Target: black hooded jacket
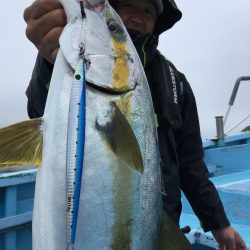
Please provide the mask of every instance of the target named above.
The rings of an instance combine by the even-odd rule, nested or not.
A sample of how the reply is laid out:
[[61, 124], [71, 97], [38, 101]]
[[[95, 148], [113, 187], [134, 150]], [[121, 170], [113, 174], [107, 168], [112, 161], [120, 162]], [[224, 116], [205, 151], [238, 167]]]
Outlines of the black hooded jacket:
[[[196, 105], [195, 99], [190, 86], [183, 74], [177, 71], [173, 64], [169, 61], [156, 50], [158, 39], [154, 37], [147, 38], [147, 43], [134, 42], [138, 52], [142, 59], [150, 87], [153, 101], [159, 124], [158, 131], [163, 179], [163, 199], [164, 209], [177, 225], [178, 224], [181, 211], [181, 190], [185, 193], [192, 207], [199, 219], [205, 231], [226, 227], [230, 224], [225, 214], [224, 209], [214, 185], [210, 182], [207, 169], [203, 159], [203, 151]], [[39, 117], [43, 115], [52, 72], [53, 66], [38, 55], [29, 86], [26, 92], [28, 99], [28, 113], [31, 118]], [[140, 49], [142, 43], [145, 48]], [[146, 52], [143, 55], [140, 51]]]
[[181, 211], [181, 190], [183, 191], [200, 221], [204, 231], [210, 231], [214, 229], [222, 228], [230, 225], [217, 191], [214, 185], [209, 179], [209, 174], [203, 159], [204, 154], [203, 150], [196, 104], [192, 90], [184, 75], [176, 70], [173, 64], [167, 60], [157, 51], [154, 59], [150, 62], [146, 69], [152, 95], [154, 105], [158, 118], [159, 125], [158, 130], [164, 187], [163, 198], [164, 209], [173, 220], [178, 224]]

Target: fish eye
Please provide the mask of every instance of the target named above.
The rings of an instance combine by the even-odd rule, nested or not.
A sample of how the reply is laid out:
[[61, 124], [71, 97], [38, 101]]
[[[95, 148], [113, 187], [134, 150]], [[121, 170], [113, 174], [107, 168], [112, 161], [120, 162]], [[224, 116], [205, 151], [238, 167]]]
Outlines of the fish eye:
[[119, 23], [116, 21], [112, 19], [108, 21], [107, 24], [108, 29], [111, 35], [115, 40], [122, 41], [126, 40], [126, 36], [123, 28], [120, 23]]
[[121, 28], [117, 25], [118, 24], [114, 22], [110, 22], [108, 25], [109, 30], [112, 32], [119, 33], [119, 28]]

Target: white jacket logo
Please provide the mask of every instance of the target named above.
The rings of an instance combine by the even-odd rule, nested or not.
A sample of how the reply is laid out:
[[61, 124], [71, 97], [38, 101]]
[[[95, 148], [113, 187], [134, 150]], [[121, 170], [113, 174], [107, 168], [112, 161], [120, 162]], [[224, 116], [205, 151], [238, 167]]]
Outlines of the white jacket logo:
[[169, 68], [171, 76], [172, 83], [173, 89], [173, 95], [174, 103], [177, 104], [178, 104], [178, 101], [177, 90], [175, 76], [174, 72], [171, 66], [169, 66]]

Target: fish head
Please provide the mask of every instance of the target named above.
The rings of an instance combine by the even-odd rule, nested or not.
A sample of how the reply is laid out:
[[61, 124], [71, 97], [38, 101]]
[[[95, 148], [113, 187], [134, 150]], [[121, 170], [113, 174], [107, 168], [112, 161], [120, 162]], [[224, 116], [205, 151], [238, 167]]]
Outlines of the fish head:
[[135, 78], [136, 75], [141, 75], [141, 69], [144, 73], [140, 59], [123, 22], [121, 18], [108, 2], [101, 16], [97, 17], [97, 15], [93, 16], [96, 20], [90, 23], [95, 27], [86, 30], [85, 45], [87, 44], [85, 53], [90, 65], [86, 73], [86, 79], [93, 84], [108, 89], [112, 89], [113, 92], [122, 93], [127, 92], [134, 89], [138, 82]]
[[[66, 60], [73, 70], [78, 64], [80, 59], [84, 58], [86, 69], [86, 81], [92, 83], [92, 86], [97, 86], [108, 90], [112, 89], [112, 92], [123, 93], [134, 89], [139, 81], [135, 76], [141, 76], [142, 67], [140, 59], [127, 31], [120, 17], [112, 7], [107, 0], [85, 0], [81, 1], [77, 0], [60, 0], [64, 7], [67, 15], [68, 22], [60, 38], [60, 47]], [[81, 14], [84, 10], [84, 16]]]

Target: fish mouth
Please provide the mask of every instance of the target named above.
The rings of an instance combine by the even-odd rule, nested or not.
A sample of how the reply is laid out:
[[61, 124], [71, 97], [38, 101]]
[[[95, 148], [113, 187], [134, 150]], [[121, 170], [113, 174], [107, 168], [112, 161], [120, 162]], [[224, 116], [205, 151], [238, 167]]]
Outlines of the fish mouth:
[[137, 86], [137, 82], [134, 87], [129, 89], [117, 89], [104, 86], [96, 85], [95, 84], [90, 82], [86, 82], [86, 85], [91, 89], [102, 94], [109, 96], [123, 96], [129, 93], [134, 90]]
[[97, 12], [101, 12], [105, 9], [106, 3], [106, 1], [104, 0], [98, 1], [100, 0], [93, 1], [85, 0], [85, 7], [89, 9], [90, 10]]

